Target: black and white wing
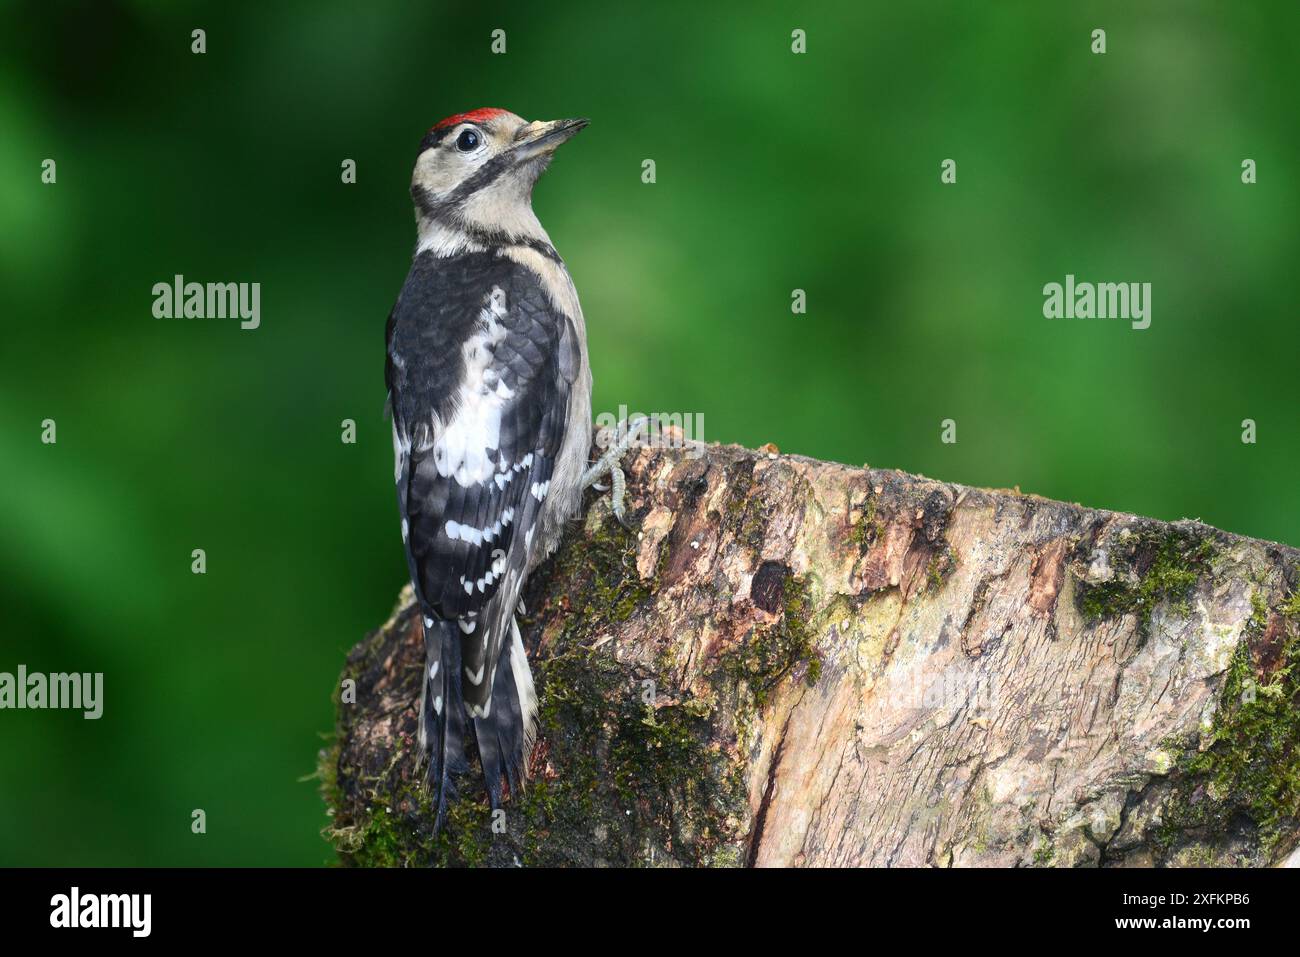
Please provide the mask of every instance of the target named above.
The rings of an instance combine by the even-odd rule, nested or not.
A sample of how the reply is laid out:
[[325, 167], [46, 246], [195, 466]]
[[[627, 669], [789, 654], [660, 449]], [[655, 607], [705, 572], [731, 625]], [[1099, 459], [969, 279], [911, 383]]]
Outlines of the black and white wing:
[[[461, 633], [460, 662], [464, 699], [472, 715], [487, 716], [497, 667], [510, 640], [510, 614], [528, 563], [535, 530], [566, 429], [570, 389], [579, 367], [579, 346], [571, 321], [551, 303], [534, 272], [491, 251], [441, 259], [425, 254], [417, 257], [389, 321], [386, 375], [393, 416], [397, 486], [403, 532], [413, 584], [425, 615], [457, 623]], [[490, 621], [487, 613], [499, 592], [511, 602], [506, 614]]]

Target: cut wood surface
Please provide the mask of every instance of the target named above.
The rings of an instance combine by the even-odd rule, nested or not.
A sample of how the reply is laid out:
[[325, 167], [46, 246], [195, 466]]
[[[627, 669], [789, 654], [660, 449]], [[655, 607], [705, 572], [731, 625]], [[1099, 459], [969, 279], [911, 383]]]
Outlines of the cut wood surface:
[[629, 533], [612, 520], [607, 498], [589, 492], [586, 514], [528, 585], [521, 626], [537, 680], [543, 716], [528, 788], [492, 816], [474, 765], [443, 832], [435, 836], [414, 742], [422, 653], [421, 627], [407, 587], [391, 619], [354, 648], [343, 670], [336, 741], [321, 756], [331, 838], [345, 862], [358, 864], [958, 866], [1266, 865], [1282, 861], [1300, 841], [1300, 640], [1297, 550], [1218, 531], [1194, 521], [1168, 523], [1005, 491], [970, 488], [889, 470], [854, 468], [761, 450], [683, 443], [683, 448], [634, 448], [626, 458]]

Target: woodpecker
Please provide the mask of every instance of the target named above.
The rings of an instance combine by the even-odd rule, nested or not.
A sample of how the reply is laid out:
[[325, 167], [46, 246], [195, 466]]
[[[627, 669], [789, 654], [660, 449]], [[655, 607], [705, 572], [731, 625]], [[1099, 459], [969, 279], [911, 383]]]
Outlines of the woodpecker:
[[[502, 109], [478, 109], [446, 118], [431, 128], [420, 143], [411, 185], [419, 237], [409, 272], [387, 323], [386, 381], [391, 412], [401, 533], [424, 629], [425, 661], [419, 714], [419, 741], [441, 826], [455, 790], [454, 776], [467, 770], [465, 747], [471, 724], [493, 809], [500, 807], [503, 777], [513, 797], [523, 784], [536, 731], [537, 698], [515, 615], [527, 574], [557, 546], [566, 523], [579, 512], [584, 487], [597, 476], [586, 466], [591, 424], [591, 378], [583, 314], [568, 270], [531, 207], [532, 190], [556, 149], [589, 124], [586, 118], [528, 122]], [[603, 458], [598, 467], [617, 475], [617, 465]]]

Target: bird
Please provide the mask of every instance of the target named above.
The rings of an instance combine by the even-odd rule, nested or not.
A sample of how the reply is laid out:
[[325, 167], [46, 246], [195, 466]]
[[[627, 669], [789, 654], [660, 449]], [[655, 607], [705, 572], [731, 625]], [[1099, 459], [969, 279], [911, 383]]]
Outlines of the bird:
[[400, 525], [413, 591], [422, 618], [425, 653], [417, 738], [436, 806], [435, 830], [442, 826], [459, 777], [468, 770], [465, 745], [474, 736], [491, 808], [501, 807], [503, 779], [512, 799], [523, 787], [537, 730], [538, 700], [516, 617], [526, 577], [558, 544], [566, 525], [581, 510], [583, 489], [607, 471], [622, 485], [614, 448], [589, 469], [592, 379], [582, 310], [570, 273], [532, 208], [532, 190], [560, 146], [589, 125], [587, 118], [528, 122], [506, 109], [482, 108], [450, 116], [428, 129], [419, 146], [410, 188], [418, 236], [409, 272], [387, 322], [385, 377], [391, 416]]

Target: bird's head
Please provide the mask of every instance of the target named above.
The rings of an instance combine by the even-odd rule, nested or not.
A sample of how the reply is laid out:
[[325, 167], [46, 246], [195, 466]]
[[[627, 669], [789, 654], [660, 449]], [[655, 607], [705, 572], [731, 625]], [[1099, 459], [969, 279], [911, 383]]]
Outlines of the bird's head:
[[531, 209], [532, 188], [559, 146], [589, 124], [586, 118], [528, 122], [507, 110], [484, 108], [448, 117], [431, 128], [421, 143], [410, 187], [421, 231], [459, 231], [471, 236], [503, 239], [545, 236]]

